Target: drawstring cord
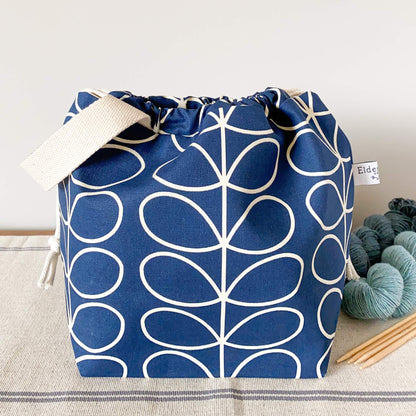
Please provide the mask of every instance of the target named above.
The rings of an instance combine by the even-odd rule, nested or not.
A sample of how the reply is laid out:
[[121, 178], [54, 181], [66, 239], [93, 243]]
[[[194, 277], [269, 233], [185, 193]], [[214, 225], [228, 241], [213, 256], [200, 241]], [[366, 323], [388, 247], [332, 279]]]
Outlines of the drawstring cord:
[[60, 253], [60, 219], [59, 200], [58, 191], [57, 189], [56, 212], [56, 226], [54, 235], [49, 238], [48, 242], [50, 249], [45, 260], [41, 275], [38, 281], [38, 287], [42, 289], [47, 289], [52, 286], [55, 277], [57, 265]]
[[346, 268], [346, 279], [350, 281], [351, 280], [356, 280], [360, 279], [360, 277], [356, 271], [354, 267], [350, 257], [349, 257], [347, 261]]

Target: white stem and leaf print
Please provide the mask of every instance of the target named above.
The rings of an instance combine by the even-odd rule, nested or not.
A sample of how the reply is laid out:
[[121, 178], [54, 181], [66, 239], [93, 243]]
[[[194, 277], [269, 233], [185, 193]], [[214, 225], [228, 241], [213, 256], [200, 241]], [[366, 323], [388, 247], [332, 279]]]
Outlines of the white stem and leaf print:
[[[219, 347], [219, 375], [236, 377], [246, 364], [265, 354], [285, 354], [293, 359], [295, 370], [294, 377], [300, 377], [301, 369], [300, 361], [296, 355], [289, 351], [274, 348], [290, 341], [301, 332], [304, 324], [303, 314], [295, 308], [274, 306], [287, 300], [296, 294], [302, 280], [304, 267], [302, 257], [293, 253], [282, 253], [271, 255], [253, 263], [239, 274], [227, 288], [227, 250], [249, 255], [270, 254], [283, 247], [292, 237], [295, 226], [295, 219], [291, 207], [284, 201], [274, 196], [262, 193], [273, 184], [277, 175], [280, 152], [280, 144], [276, 139], [266, 136], [273, 133], [272, 129], [260, 131], [256, 130], [239, 129], [239, 133], [258, 137], [242, 150], [227, 170], [227, 129], [236, 129], [227, 123], [235, 108], [231, 106], [225, 115], [223, 108], [219, 108], [218, 114], [209, 111], [207, 115], [215, 118], [216, 124], [205, 131], [219, 129], [221, 142], [221, 163], [218, 167], [210, 155], [199, 143], [193, 143], [188, 147], [193, 147], [207, 162], [200, 165], [211, 170], [211, 174], [204, 173], [202, 177], [211, 179], [209, 183], [187, 184], [175, 183], [164, 178], [163, 173], [174, 159], [157, 168], [153, 175], [154, 179], [173, 190], [156, 192], [149, 195], [140, 203], [139, 212], [140, 223], [149, 236], [163, 246], [185, 253], [181, 254], [165, 251], [153, 253], [142, 260], [140, 267], [140, 277], [144, 285], [154, 296], [172, 306], [151, 309], [141, 317], [141, 329], [147, 338], [158, 345], [172, 349], [158, 352], [147, 358], [143, 365], [143, 374], [149, 378], [148, 364], [164, 355], [173, 354], [188, 359], [201, 368], [208, 377], [214, 377], [213, 373], [200, 361], [191, 355], [188, 351]], [[267, 301], [254, 301], [234, 299], [233, 292], [235, 288], [243, 286], [245, 281], [257, 278], [261, 281], [262, 267], [272, 264], [277, 271], [281, 259], [289, 259], [298, 264], [299, 275], [295, 287], [288, 293], [283, 293], [277, 298]], [[289, 220], [283, 237], [264, 247], [250, 248], [233, 244], [233, 238], [240, 229], [244, 230], [244, 222], [249, 220], [252, 209], [260, 209], [265, 202], [275, 204], [287, 212]], [[182, 234], [176, 239], [168, 240], [161, 236], [148, 225], [148, 216], [159, 215], [155, 210], [150, 209], [146, 212], [146, 206], [153, 200], [159, 200], [159, 204], [175, 204], [177, 209], [191, 208], [199, 218], [198, 222], [201, 234], [206, 235], [206, 245], [193, 246], [193, 232], [188, 236]], [[154, 271], [158, 269], [157, 262], [167, 257], [184, 266], [176, 266], [174, 270], [192, 270], [196, 286], [203, 285], [207, 287], [207, 300], [199, 301], [173, 299], [167, 294], [152, 288], [152, 276], [147, 274], [147, 265], [152, 262]], [[163, 334], [163, 340], [152, 334], [147, 327], [147, 319], [151, 316], [157, 315], [159, 321], [166, 319], [168, 314], [188, 317], [190, 325], [201, 326], [200, 330], [205, 331], [207, 343], [192, 345], [192, 340], [185, 340], [183, 345], [166, 341], [168, 334]], [[234, 178], [246, 156], [255, 149], [266, 145], [275, 147], [275, 160], [270, 177], [265, 178], [262, 184], [238, 183]], [[257, 338], [252, 345], [241, 344], [232, 340], [239, 332], [250, 331], [252, 326], [271, 319], [269, 314], [274, 314], [273, 319], [278, 319], [281, 312], [293, 314], [296, 318], [297, 325], [290, 328], [285, 339], [278, 338], [266, 343], [268, 336], [263, 340]], [[216, 250], [221, 251], [221, 283], [219, 287], [204, 269], [186, 256], [186, 253], [206, 253]], [[192, 200], [193, 193], [209, 192], [217, 188], [221, 189], [221, 200], [218, 205], [221, 211], [221, 227], [217, 227], [203, 208]], [[249, 195], [263, 194], [253, 198], [241, 216], [231, 224], [227, 214], [227, 197], [230, 189]], [[195, 314], [185, 311], [180, 307], [208, 307], [217, 303], [221, 305], [219, 334], [206, 322]], [[250, 314], [226, 332], [226, 303], [247, 307], [267, 307], [264, 309]], [[259, 351], [250, 355], [237, 365], [231, 374], [225, 374], [225, 346], [241, 349]], [[185, 292], [190, 289], [184, 285], [183, 290]], [[243, 236], [239, 241], [248, 241]], [[186, 192], [186, 196], [176, 191]]]
[[[342, 299], [342, 293], [341, 289], [332, 285], [338, 284], [345, 275], [345, 269], [348, 258], [348, 247], [351, 231], [352, 221], [347, 219], [347, 214], [352, 214], [353, 208], [353, 176], [351, 152], [349, 147], [345, 155], [341, 154], [339, 143], [340, 130], [337, 122], [334, 118], [334, 124], [332, 137], [328, 138], [320, 125], [317, 118], [332, 115], [328, 110], [320, 111], [314, 111], [314, 98], [311, 92], [308, 92], [308, 104], [299, 97], [295, 97], [295, 101], [298, 105], [300, 110], [306, 115], [306, 122], [291, 127], [277, 126], [283, 129], [298, 130], [293, 140], [288, 147], [286, 156], [290, 166], [301, 175], [309, 177], [321, 177], [325, 178], [314, 184], [307, 194], [305, 202], [307, 208], [310, 213], [324, 231], [332, 231], [342, 222], [343, 226], [343, 242], [334, 233], [326, 233], [318, 243], [313, 254], [311, 268], [313, 276], [321, 283], [330, 287], [322, 297], [317, 310], [317, 321], [320, 332], [331, 341], [335, 335], [335, 329], [330, 334], [324, 329], [322, 315], [322, 306], [331, 294]], [[292, 157], [297, 144], [302, 140], [311, 140], [324, 147], [328, 156], [326, 169], [320, 170], [311, 169], [310, 164], [300, 160], [298, 164]], [[338, 251], [344, 259], [343, 268], [329, 278], [324, 276], [325, 272], [324, 268], [318, 265], [316, 260], [323, 251], [328, 248], [329, 244], [333, 250]], [[338, 214], [329, 224], [323, 217], [322, 202], [318, 195], [315, 199], [321, 206], [314, 206], [314, 196], [320, 192], [331, 192], [336, 194], [337, 206], [331, 206], [331, 210]], [[331, 349], [333, 340], [316, 365], [317, 378], [322, 376], [321, 365]], [[341, 170], [342, 177], [338, 184], [333, 180], [325, 177], [332, 176]], [[318, 131], [306, 127], [311, 121]], [[341, 182], [341, 189], [337, 186]]]
[[[112, 191], [80, 192], [71, 200], [71, 186], [76, 180], [72, 175], [60, 184], [62, 190], [61, 194], [59, 211], [61, 227], [61, 252], [66, 288], [66, 301], [67, 321], [72, 340], [80, 347], [91, 354], [78, 355], [75, 362], [80, 363], [91, 360], [102, 363], [116, 363], [120, 368], [119, 375], [126, 378], [128, 371], [126, 363], [122, 359], [109, 355], [99, 354], [111, 349], [119, 343], [125, 333], [125, 320], [122, 314], [114, 307], [106, 303], [105, 298], [117, 291], [124, 277], [124, 265], [121, 259], [111, 251], [95, 246], [98, 243], [109, 240], [119, 229], [123, 216], [123, 205], [118, 195]], [[79, 208], [86, 202], [88, 199], [105, 198], [107, 202], [114, 210], [114, 221], [103, 221], [107, 224], [107, 230], [97, 234], [94, 229], [84, 229], [78, 230], [73, 224], [73, 219], [77, 217]], [[78, 335], [79, 327], [84, 324], [79, 324], [79, 316], [82, 320], [106, 320], [113, 323], [110, 331], [103, 335], [102, 327], [97, 328], [94, 335], [85, 336], [85, 332], [81, 330]], [[71, 257], [70, 246], [72, 239], [88, 245]], [[72, 292], [85, 301], [74, 308], [71, 297]], [[83, 270], [78, 270], [82, 263], [96, 265], [88, 269], [88, 279]], [[90, 288], [85, 284], [85, 280], [94, 281], [96, 290], [92, 293]]]
[[[283, 99], [282, 90], [272, 88], [253, 96], [247, 101], [222, 98], [211, 104], [211, 99], [190, 97], [191, 108], [186, 101], [166, 96], [154, 97], [154, 101], [169, 100], [163, 114], [157, 113], [153, 131], [133, 130], [130, 134], [115, 138], [60, 184], [61, 245], [65, 276], [68, 323], [78, 366], [83, 375], [109, 375], [125, 377], [267, 377], [322, 377], [326, 370], [339, 310], [352, 220], [353, 190], [351, 150], [345, 136], [328, 110], [312, 92]], [[135, 105], [146, 105], [145, 111], [160, 111], [163, 107], [152, 107], [148, 101], [124, 91], [117, 91], [114, 95]], [[72, 117], [95, 99], [86, 91], [80, 93], [82, 105], [76, 100], [67, 117]], [[179, 125], [190, 127], [188, 118], [195, 124], [191, 134], [180, 133]], [[191, 119], [195, 106], [200, 106], [196, 119]]]

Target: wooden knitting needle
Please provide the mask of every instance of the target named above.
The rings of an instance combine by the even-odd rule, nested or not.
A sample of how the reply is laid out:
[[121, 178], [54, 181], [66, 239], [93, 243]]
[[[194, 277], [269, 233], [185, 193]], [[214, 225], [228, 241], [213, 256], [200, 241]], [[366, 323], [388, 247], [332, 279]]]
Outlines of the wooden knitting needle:
[[[356, 363], [362, 361], [358, 361], [362, 357], [375, 348], [381, 345], [386, 344], [387, 341], [394, 342], [397, 338], [397, 336], [403, 335], [403, 331], [416, 324], [416, 318], [413, 320], [411, 320], [387, 334], [381, 337], [377, 340], [369, 345], [365, 347], [351, 357], [348, 361], [348, 363]], [[367, 357], [368, 359], [368, 354]]]
[[336, 362], [339, 363], [348, 359], [361, 350], [386, 335], [396, 330], [397, 330], [411, 321], [413, 324], [413, 319], [416, 323], [416, 311], [414, 313], [405, 318], [398, 322], [394, 325], [378, 334], [367, 341], [357, 346], [343, 355], [339, 358], [338, 358]]
[[387, 347], [367, 360], [360, 368], [361, 369], [367, 368], [368, 367], [376, 363], [392, 352], [394, 351], [414, 337], [416, 336], [416, 329], [407, 334], [407, 335], [401, 338], [397, 341]]
[[416, 323], [406, 329], [402, 331], [394, 336], [382, 340], [384, 341], [380, 343], [376, 347], [374, 344], [368, 347], [367, 346], [367, 351], [354, 361], [354, 364], [358, 364], [365, 361], [377, 353], [383, 350], [390, 345], [394, 343], [416, 329]]

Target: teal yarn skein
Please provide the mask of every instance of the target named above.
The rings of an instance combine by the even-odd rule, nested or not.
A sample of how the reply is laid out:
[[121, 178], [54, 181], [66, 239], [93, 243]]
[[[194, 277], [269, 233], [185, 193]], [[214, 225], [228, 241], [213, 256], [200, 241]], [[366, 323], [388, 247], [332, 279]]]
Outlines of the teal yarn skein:
[[381, 250], [382, 251], [389, 246], [392, 245], [395, 235], [394, 231], [391, 224], [390, 220], [383, 215], [372, 215], [364, 219], [364, 225], [374, 230], [378, 234], [379, 238], [379, 242]]
[[369, 263], [374, 264], [380, 261], [381, 251], [381, 246], [379, 242], [378, 235], [377, 231], [373, 230], [365, 225], [356, 230], [355, 234], [360, 240], [364, 249], [368, 256]]
[[364, 226], [358, 228], [351, 233], [350, 242], [350, 259], [357, 272], [361, 277], [357, 280], [352, 280], [345, 284], [341, 306], [348, 315], [358, 319], [387, 319], [391, 317], [400, 317], [411, 312], [416, 307], [416, 231], [416, 201], [402, 198], [396, 198], [389, 202], [390, 211], [384, 215], [371, 215], [364, 220]]
[[401, 233], [395, 238], [394, 243], [403, 246], [415, 259], [416, 257], [416, 238], [415, 233], [407, 231]]
[[389, 219], [382, 215], [372, 215], [364, 219], [364, 225], [358, 228], [351, 233], [350, 242], [350, 254], [351, 260], [357, 272], [361, 276], [366, 276], [369, 268], [371, 265], [380, 262], [380, 257], [383, 250], [393, 244], [395, 233]]
[[403, 291], [403, 280], [398, 270], [389, 264], [379, 263], [370, 267], [367, 277], [348, 283], [344, 288], [342, 304], [345, 312], [351, 316], [360, 319], [380, 319], [385, 320], [392, 316], [392, 315], [400, 304]]
[[406, 216], [403, 212], [396, 210], [392, 210], [384, 214], [386, 218], [390, 220], [391, 222], [392, 227], [396, 235], [404, 231], [409, 230], [412, 228], [412, 220]]
[[349, 244], [350, 251], [350, 257], [353, 264], [357, 272], [361, 276], [365, 276], [367, 273], [370, 261], [368, 256], [359, 237], [355, 233], [351, 233], [350, 240], [350, 246]]
[[406, 231], [399, 234], [394, 241], [395, 245], [386, 248], [383, 252], [381, 258], [382, 262], [371, 266], [366, 277], [351, 281], [345, 285], [341, 305], [344, 312], [357, 319], [380, 319], [385, 320], [391, 317], [395, 318], [403, 316], [411, 312], [416, 307], [416, 232]]
[[403, 283], [403, 290], [400, 302], [396, 309], [391, 316], [394, 318], [400, 317], [411, 312], [416, 304], [416, 261], [410, 253], [403, 247], [399, 245], [393, 245], [393, 246], [386, 248], [382, 256], [382, 264], [387, 263], [395, 267], [401, 274]]

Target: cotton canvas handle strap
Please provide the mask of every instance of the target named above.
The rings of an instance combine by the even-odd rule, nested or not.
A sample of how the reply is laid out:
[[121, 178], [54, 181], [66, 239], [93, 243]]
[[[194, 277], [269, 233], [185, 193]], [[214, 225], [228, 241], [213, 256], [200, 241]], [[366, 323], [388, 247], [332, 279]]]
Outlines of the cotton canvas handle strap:
[[73, 117], [51, 136], [20, 165], [41, 185], [44, 190], [48, 190], [60, 182], [104, 145], [133, 124], [138, 123], [150, 128], [150, 116], [144, 112], [125, 102], [111, 95], [105, 95], [94, 102]]

